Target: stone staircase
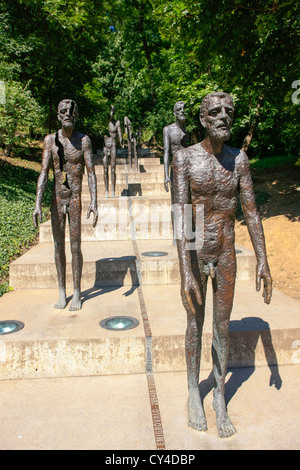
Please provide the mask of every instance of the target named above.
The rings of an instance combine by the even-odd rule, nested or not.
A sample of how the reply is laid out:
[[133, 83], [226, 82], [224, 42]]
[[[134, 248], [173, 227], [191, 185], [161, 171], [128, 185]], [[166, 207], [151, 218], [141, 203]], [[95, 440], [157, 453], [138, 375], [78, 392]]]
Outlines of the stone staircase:
[[[180, 277], [177, 250], [173, 240], [170, 193], [165, 192], [163, 181], [163, 166], [155, 155], [140, 157], [138, 171], [128, 168], [126, 157], [118, 156], [116, 170], [116, 198], [105, 198], [101, 156], [95, 155], [95, 168], [97, 176], [99, 220], [96, 227], [92, 229], [92, 219], [86, 220], [85, 215], [90, 201], [87, 180], [84, 174], [82, 197], [82, 243], [83, 261], [82, 288], [83, 306], [80, 312], [59, 311], [53, 308], [57, 294], [57, 282], [50, 221], [41, 225], [39, 243], [10, 265], [10, 284], [15, 291], [4, 296], [0, 303], [0, 319], [19, 319], [26, 326], [15, 334], [2, 337], [6, 347], [6, 362], [0, 365], [0, 378], [25, 378], [85, 375], [142, 373], [146, 371], [177, 371], [185, 369], [184, 347], [185, 325], [185, 313], [180, 296]], [[253, 252], [237, 245], [237, 282], [230, 337], [232, 341], [230, 366], [268, 365], [279, 362], [293, 363], [293, 342], [300, 338], [299, 303], [275, 290], [271, 306], [264, 305], [260, 293], [255, 293], [255, 258]], [[100, 327], [99, 322], [107, 317], [121, 314], [135, 317], [140, 324], [132, 330], [112, 331]], [[210, 368], [212, 294], [209, 288], [204, 332], [202, 368]], [[67, 288], [70, 296], [72, 292], [71, 252], [67, 245]]]

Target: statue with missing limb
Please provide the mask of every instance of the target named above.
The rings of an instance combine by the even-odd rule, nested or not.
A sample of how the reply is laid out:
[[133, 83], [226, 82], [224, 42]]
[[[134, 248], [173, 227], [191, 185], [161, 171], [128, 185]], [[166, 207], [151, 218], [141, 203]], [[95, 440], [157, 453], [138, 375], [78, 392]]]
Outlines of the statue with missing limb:
[[[267, 260], [263, 228], [256, 206], [248, 158], [243, 151], [223, 144], [229, 139], [234, 109], [231, 97], [223, 93], [213, 93], [206, 96], [201, 104], [200, 121], [205, 130], [205, 137], [202, 142], [177, 152], [173, 160], [174, 182], [174, 191], [179, 210], [176, 220], [177, 236], [177, 245], [181, 276], [181, 296], [187, 315], [186, 346], [186, 354], [188, 389], [188, 415], [189, 425], [199, 431], [206, 431], [207, 424], [199, 392], [199, 377], [202, 331], [204, 319], [206, 290], [208, 277], [212, 278], [213, 294], [213, 333], [212, 348], [213, 370], [215, 382], [213, 404], [216, 414], [216, 424], [220, 437], [228, 437], [236, 432], [227, 412], [224, 396], [229, 346], [228, 341], [228, 329], [233, 300], [236, 272], [236, 259], [234, 241], [234, 233], [236, 198], [239, 190], [242, 207], [257, 260], [256, 279], [256, 290], [260, 290], [262, 279], [264, 284], [263, 295], [265, 303], [270, 304], [272, 289], [272, 281]], [[194, 215], [198, 204], [203, 207], [204, 213], [204, 235], [200, 245], [193, 251], [189, 251], [184, 232], [184, 205], [189, 203], [189, 187], [191, 192], [192, 206]]]
[[128, 154], [128, 158], [130, 169], [132, 168], [132, 149], [131, 144], [133, 143], [132, 136], [132, 124], [130, 120], [126, 115], [124, 119], [124, 123], [125, 131], [127, 136]]
[[[105, 141], [105, 150], [106, 156], [103, 151], [103, 157], [104, 175], [104, 179], [106, 175], [108, 175], [108, 166], [110, 160], [111, 168], [111, 179], [112, 193], [112, 197], [115, 197], [116, 173], [116, 163], [117, 147], [116, 140], [117, 134], [121, 147], [124, 148], [122, 137], [122, 133], [121, 128], [120, 121], [114, 118], [115, 108], [112, 104], [111, 107], [109, 126], [109, 130], [110, 140]], [[108, 197], [108, 176], [105, 180], [105, 187], [106, 197]], [[108, 158], [110, 153], [110, 159]]]
[[41, 171], [37, 185], [36, 202], [33, 214], [33, 223], [36, 228], [42, 220], [42, 201], [48, 180], [49, 168], [53, 166], [54, 176], [54, 182], [51, 206], [51, 220], [55, 251], [55, 260], [58, 278], [59, 298], [54, 307], [62, 309], [67, 305], [66, 294], [66, 266], [65, 243], [65, 228], [66, 216], [68, 216], [70, 235], [70, 242], [72, 257], [72, 266], [74, 291], [72, 301], [69, 309], [72, 311], [81, 309], [80, 289], [82, 269], [81, 234], [81, 193], [84, 164], [87, 170], [89, 190], [91, 197], [91, 202], [87, 214], [87, 219], [94, 213], [93, 228], [96, 224], [98, 216], [97, 205], [97, 193], [96, 176], [94, 171], [92, 146], [89, 137], [75, 130], [75, 122], [78, 116], [78, 109], [76, 103], [72, 100], [62, 100], [58, 106], [58, 119], [61, 123], [61, 128], [58, 132], [45, 136]]
[[[109, 197], [109, 171], [108, 171], [110, 160], [111, 162], [112, 141], [111, 137], [109, 137], [105, 135], [104, 138], [103, 159], [103, 167], [104, 169], [103, 173], [104, 177], [105, 193], [105, 197]], [[113, 179], [112, 172], [111, 174], [111, 179]], [[111, 173], [112, 171], [112, 165], [111, 167]]]
[[164, 127], [163, 132], [164, 158], [164, 185], [167, 192], [169, 191], [169, 185], [170, 187], [172, 196], [172, 175], [169, 174], [170, 160], [171, 155], [175, 156], [174, 155], [179, 149], [183, 147], [187, 147], [189, 143], [189, 137], [185, 129], [185, 123], [186, 117], [184, 109], [184, 105], [185, 105], [183, 101], [177, 101], [174, 106], [174, 114], [176, 119], [175, 123]]
[[137, 149], [138, 143], [137, 144], [138, 131], [135, 136], [132, 138], [133, 146], [133, 150], [135, 165], [135, 170], [138, 171], [138, 153]]

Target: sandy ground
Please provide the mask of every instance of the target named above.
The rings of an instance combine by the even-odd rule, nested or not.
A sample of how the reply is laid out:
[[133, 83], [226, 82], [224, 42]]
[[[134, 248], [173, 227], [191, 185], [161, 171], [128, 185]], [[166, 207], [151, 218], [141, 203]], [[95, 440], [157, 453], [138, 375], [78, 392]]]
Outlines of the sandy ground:
[[[300, 303], [300, 223], [300, 168], [296, 167], [287, 171], [277, 172], [273, 172], [257, 175], [253, 174], [254, 189], [257, 195], [261, 195], [262, 199], [267, 198], [259, 207], [259, 211], [261, 216], [265, 234], [268, 259], [274, 284], [277, 288], [291, 297], [296, 298]], [[252, 248], [246, 225], [242, 217], [236, 223], [236, 242], [248, 248]]]

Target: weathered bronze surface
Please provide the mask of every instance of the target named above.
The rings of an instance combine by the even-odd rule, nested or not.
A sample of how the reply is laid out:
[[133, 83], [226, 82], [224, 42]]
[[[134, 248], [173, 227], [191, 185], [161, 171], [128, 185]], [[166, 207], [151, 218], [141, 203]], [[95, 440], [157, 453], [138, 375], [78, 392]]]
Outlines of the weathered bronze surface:
[[132, 139], [133, 146], [133, 150], [135, 166], [135, 170], [138, 171], [138, 144], [136, 136], [135, 135]]
[[184, 109], [185, 105], [183, 101], [175, 102], [174, 109], [174, 114], [176, 119], [175, 123], [164, 127], [163, 132], [164, 158], [164, 183], [166, 191], [169, 191], [169, 185], [172, 189], [172, 177], [169, 173], [170, 159], [171, 155], [174, 156], [177, 151], [183, 147], [187, 147], [189, 143], [189, 136], [185, 129], [185, 123], [186, 117]]
[[128, 154], [128, 158], [130, 169], [132, 168], [132, 149], [131, 144], [133, 143], [132, 140], [132, 124], [130, 120], [126, 115], [124, 119], [124, 123], [125, 131], [127, 136]]
[[[103, 173], [104, 177], [105, 193], [105, 197], [109, 197], [109, 164], [111, 161], [112, 141], [111, 137], [108, 137], [106, 134], [104, 137], [103, 159], [103, 165], [104, 171]], [[113, 177], [111, 174], [111, 179], [113, 179]], [[111, 167], [111, 172], [112, 170], [112, 165]]]
[[54, 176], [54, 182], [51, 206], [51, 220], [55, 251], [55, 260], [58, 278], [59, 298], [54, 307], [62, 309], [67, 305], [66, 294], [66, 266], [65, 243], [65, 230], [66, 216], [68, 216], [72, 259], [73, 284], [74, 290], [70, 310], [81, 310], [80, 285], [81, 285], [82, 263], [81, 240], [81, 194], [84, 165], [87, 171], [91, 202], [86, 217], [89, 218], [91, 213], [94, 213], [93, 228], [96, 224], [98, 216], [97, 205], [97, 190], [96, 177], [93, 162], [93, 154], [91, 142], [88, 136], [75, 130], [75, 123], [78, 116], [77, 104], [72, 100], [61, 100], [58, 106], [58, 119], [61, 123], [61, 128], [58, 132], [45, 136], [44, 143], [41, 172], [37, 184], [36, 204], [33, 214], [33, 223], [36, 228], [42, 220], [42, 201], [48, 180], [49, 168], [53, 166]]
[[[235, 238], [234, 231], [236, 200], [239, 191], [242, 206], [257, 260], [256, 289], [260, 290], [262, 279], [264, 283], [263, 293], [264, 301], [270, 303], [272, 291], [272, 281], [267, 260], [263, 228], [256, 206], [248, 158], [242, 150], [225, 145], [224, 142], [229, 139], [234, 110], [232, 98], [228, 95], [223, 93], [213, 93], [206, 96], [201, 104], [200, 121], [205, 130], [205, 137], [202, 142], [184, 149], [178, 149], [173, 157], [174, 185], [175, 198], [179, 208], [176, 219], [177, 245], [181, 276], [181, 296], [187, 315], [186, 345], [185, 343], [189, 397], [188, 402], [188, 420], [190, 426], [200, 431], [207, 430], [207, 423], [198, 388], [201, 350], [201, 340], [205, 309], [205, 300], [208, 277], [212, 278], [213, 296], [213, 333], [212, 348], [213, 370], [215, 381], [213, 405], [216, 412], [216, 424], [220, 437], [228, 437], [236, 432], [227, 412], [224, 396], [229, 347], [228, 340], [228, 328], [233, 301], [236, 272]], [[204, 234], [201, 246], [193, 250], [188, 250], [188, 241], [185, 235], [184, 205], [189, 203], [189, 191], [191, 196], [194, 219], [197, 205], [203, 205], [204, 213]]]
[[124, 148], [122, 137], [122, 133], [121, 128], [120, 121], [114, 118], [115, 108], [112, 104], [111, 106], [110, 118], [109, 125], [109, 133], [110, 137], [105, 136], [104, 141], [103, 157], [104, 177], [105, 191], [106, 197], [108, 197], [109, 191], [109, 187], [108, 168], [110, 162], [111, 168], [111, 193], [112, 197], [115, 197], [116, 173], [116, 167], [115, 169], [116, 162], [117, 146], [116, 139], [117, 135], [122, 148]]

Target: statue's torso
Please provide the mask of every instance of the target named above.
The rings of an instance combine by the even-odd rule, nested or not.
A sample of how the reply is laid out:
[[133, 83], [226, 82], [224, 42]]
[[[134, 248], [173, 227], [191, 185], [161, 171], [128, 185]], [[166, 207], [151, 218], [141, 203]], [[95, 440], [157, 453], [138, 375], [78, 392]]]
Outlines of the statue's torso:
[[[224, 146], [224, 154], [218, 158], [208, 153], [202, 148], [201, 144], [196, 144], [183, 151], [184, 160], [181, 159], [181, 164], [187, 165], [187, 172], [189, 180], [194, 221], [197, 213], [204, 217], [204, 236], [203, 245], [201, 251], [204, 258], [218, 259], [219, 256], [224, 249], [224, 245], [233, 247], [234, 243], [234, 227], [236, 204], [239, 181], [238, 160], [239, 151], [230, 147]], [[196, 212], [197, 208], [201, 207], [204, 211]]]
[[175, 123], [168, 126], [167, 125], [167, 129], [169, 136], [170, 147], [171, 149], [172, 155], [176, 155], [175, 154], [180, 148], [184, 147], [184, 148], [188, 146], [189, 142], [189, 136], [185, 130], [185, 128], [182, 128]]
[[[51, 150], [55, 180], [55, 191], [57, 191], [62, 184], [69, 187], [73, 195], [74, 194], [80, 194], [84, 165], [84, 161], [83, 140], [86, 136], [76, 131], [72, 137], [72, 138], [63, 137], [60, 130], [57, 134], [52, 134], [52, 141]], [[56, 140], [58, 136], [59, 142]]]

